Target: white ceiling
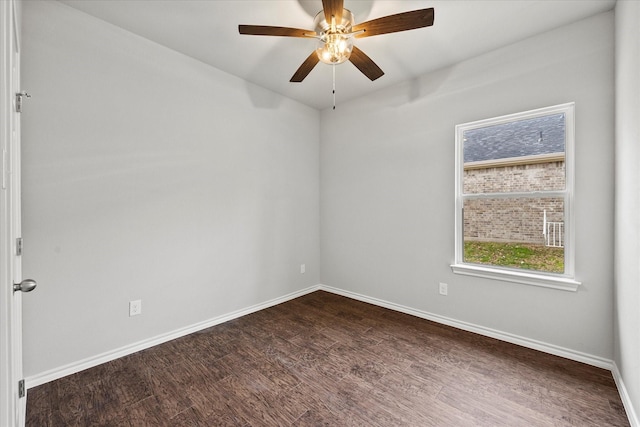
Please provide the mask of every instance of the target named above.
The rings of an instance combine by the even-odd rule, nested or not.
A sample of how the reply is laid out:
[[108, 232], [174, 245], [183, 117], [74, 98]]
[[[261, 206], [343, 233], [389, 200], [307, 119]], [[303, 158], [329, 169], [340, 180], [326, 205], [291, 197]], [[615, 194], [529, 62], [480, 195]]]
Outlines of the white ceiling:
[[[321, 0], [59, 0], [70, 6], [237, 76], [318, 109], [332, 106], [332, 67], [320, 63], [302, 83], [288, 83], [291, 76], [315, 47], [315, 40], [284, 37], [248, 36], [238, 34], [238, 24], [270, 25], [312, 29], [314, 16], [322, 7]], [[373, 83], [348, 62], [336, 67], [337, 103], [364, 95], [540, 33], [613, 8], [616, 0], [345, 0], [345, 6], [355, 14], [356, 23], [395, 13], [430, 7], [435, 8], [435, 23], [432, 27], [356, 40], [356, 45], [371, 57], [386, 73]]]

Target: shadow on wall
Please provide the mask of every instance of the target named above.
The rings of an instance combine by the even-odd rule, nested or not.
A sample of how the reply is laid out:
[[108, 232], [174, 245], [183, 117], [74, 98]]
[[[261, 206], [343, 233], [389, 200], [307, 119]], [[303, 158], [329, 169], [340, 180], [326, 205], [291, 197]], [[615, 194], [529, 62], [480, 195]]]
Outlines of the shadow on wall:
[[277, 109], [282, 104], [283, 96], [274, 92], [268, 90], [249, 82], [245, 82], [245, 86], [250, 99], [253, 106], [260, 109]]
[[451, 66], [431, 73], [426, 76], [420, 76], [403, 82], [395, 86], [394, 94], [392, 98], [389, 97], [389, 92], [385, 90], [384, 95], [386, 99], [387, 108], [395, 108], [428, 98], [437, 93], [443, 84], [448, 80], [449, 76], [452, 71]]
[[416, 78], [409, 80], [406, 95], [407, 102], [413, 102], [429, 96], [436, 92], [440, 86], [447, 78], [451, 69], [448, 68], [438, 72], [430, 74], [430, 78], [428, 80], [423, 78]]
[[[269, 70], [268, 64], [272, 61], [272, 56], [277, 56], [282, 54], [282, 52], [291, 51], [294, 55], [301, 46], [300, 41], [304, 42], [309, 40], [298, 39], [287, 37], [270, 37], [275, 43], [271, 48], [265, 49], [261, 56], [256, 62], [256, 66], [252, 69], [250, 74], [244, 83], [246, 89], [253, 106], [262, 109], [276, 109], [283, 103], [284, 96], [255, 84], [249, 82], [254, 81], [260, 81], [263, 74]], [[288, 83], [290, 76], [286, 75], [280, 77]], [[291, 72], [291, 76], [295, 71], [294, 67]]]

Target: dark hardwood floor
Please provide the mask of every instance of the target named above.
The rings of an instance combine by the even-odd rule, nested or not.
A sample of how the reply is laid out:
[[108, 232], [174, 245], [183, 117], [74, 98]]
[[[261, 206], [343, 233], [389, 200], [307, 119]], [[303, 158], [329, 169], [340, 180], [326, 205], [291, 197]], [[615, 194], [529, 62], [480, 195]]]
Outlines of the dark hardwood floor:
[[380, 426], [629, 426], [613, 377], [608, 371], [320, 291], [28, 390], [27, 426]]

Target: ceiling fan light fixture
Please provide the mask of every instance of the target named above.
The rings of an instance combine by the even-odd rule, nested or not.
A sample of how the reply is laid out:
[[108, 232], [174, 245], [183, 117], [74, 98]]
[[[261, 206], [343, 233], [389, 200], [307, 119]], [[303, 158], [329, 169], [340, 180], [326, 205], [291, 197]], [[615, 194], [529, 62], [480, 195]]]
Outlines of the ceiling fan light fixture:
[[314, 20], [315, 31], [318, 36], [318, 45], [316, 49], [317, 56], [321, 62], [331, 65], [339, 64], [348, 60], [353, 50], [353, 38], [352, 27], [354, 20], [354, 15], [347, 9], [343, 9], [341, 22], [336, 22], [333, 18], [331, 23], [326, 21], [324, 11], [320, 11], [316, 16]]
[[[319, 62], [331, 65], [339, 64], [348, 60], [363, 74], [373, 82], [384, 75], [382, 69], [368, 56], [354, 44], [354, 38], [360, 38], [405, 31], [432, 26], [434, 22], [434, 8], [420, 9], [381, 17], [354, 25], [354, 15], [347, 9], [343, 8], [343, 0], [322, 0], [323, 10], [317, 14], [314, 20], [315, 31], [311, 32], [307, 30], [295, 28], [263, 25], [238, 25], [240, 34], [268, 36], [276, 36], [306, 38], [314, 38], [319, 40], [317, 48], [309, 54], [291, 78], [290, 82], [299, 83], [303, 81]], [[335, 66], [333, 70], [335, 77]]]
[[321, 62], [332, 65], [343, 63], [348, 60], [353, 49], [353, 39], [348, 36], [334, 34], [326, 36], [326, 42], [322, 39], [319, 40], [316, 52]]

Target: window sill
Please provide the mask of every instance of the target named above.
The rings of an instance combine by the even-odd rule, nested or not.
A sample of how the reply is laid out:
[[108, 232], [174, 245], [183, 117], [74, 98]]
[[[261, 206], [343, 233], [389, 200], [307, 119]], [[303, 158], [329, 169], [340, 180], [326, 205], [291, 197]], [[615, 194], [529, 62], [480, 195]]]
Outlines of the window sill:
[[470, 264], [451, 264], [452, 271], [456, 274], [466, 275], [491, 279], [538, 286], [575, 292], [582, 283], [567, 277], [555, 276], [510, 270], [493, 268], [485, 266]]

